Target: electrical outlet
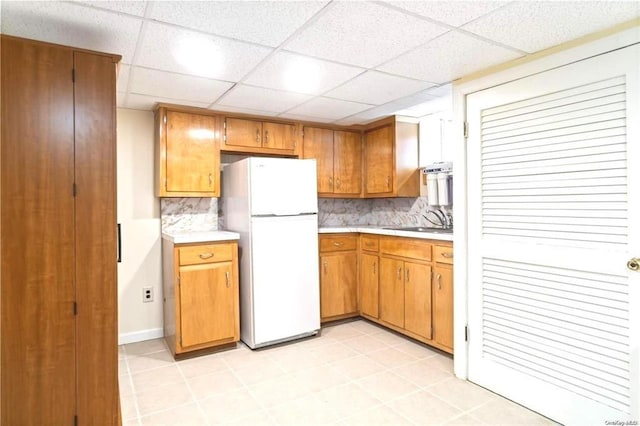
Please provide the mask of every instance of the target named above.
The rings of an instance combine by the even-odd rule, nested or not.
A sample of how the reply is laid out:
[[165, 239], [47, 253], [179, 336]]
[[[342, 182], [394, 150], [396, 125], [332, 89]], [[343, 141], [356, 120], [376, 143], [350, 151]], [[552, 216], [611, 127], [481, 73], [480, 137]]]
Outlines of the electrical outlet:
[[144, 303], [151, 302], [153, 301], [153, 287], [143, 287], [142, 291], [143, 293], [143, 298], [142, 298]]

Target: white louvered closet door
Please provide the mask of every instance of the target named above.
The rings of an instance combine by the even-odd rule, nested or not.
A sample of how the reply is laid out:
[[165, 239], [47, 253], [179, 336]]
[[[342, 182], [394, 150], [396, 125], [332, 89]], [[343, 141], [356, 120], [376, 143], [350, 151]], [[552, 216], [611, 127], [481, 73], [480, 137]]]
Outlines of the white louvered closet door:
[[640, 47], [633, 46], [475, 93], [467, 97], [469, 230], [469, 379], [559, 422], [570, 425], [605, 425], [605, 421], [640, 420], [639, 399], [640, 272], [630, 271], [626, 261], [640, 256]]

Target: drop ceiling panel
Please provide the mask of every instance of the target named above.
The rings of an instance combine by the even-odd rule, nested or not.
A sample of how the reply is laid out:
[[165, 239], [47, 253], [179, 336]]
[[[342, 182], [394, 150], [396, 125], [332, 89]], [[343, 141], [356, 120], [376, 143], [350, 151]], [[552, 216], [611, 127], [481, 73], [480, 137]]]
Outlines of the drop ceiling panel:
[[316, 57], [369, 68], [377, 65], [405, 52], [445, 32], [447, 28], [378, 4], [355, 1], [353, 2], [336, 2], [331, 4], [320, 17], [283, 46], [288, 50]]
[[217, 104], [249, 109], [267, 111], [277, 113], [283, 112], [310, 99], [308, 95], [249, 86], [239, 84], [226, 94]]
[[163, 103], [176, 104], [196, 107], [205, 108], [209, 105], [207, 103], [199, 102], [185, 101], [180, 99], [164, 98], [156, 96], [150, 96], [131, 93], [127, 95], [124, 108], [144, 110], [154, 110], [157, 103]]
[[380, 105], [435, 85], [433, 83], [400, 77], [375, 71], [368, 71], [326, 94], [327, 97], [335, 98], [374, 105]]
[[126, 92], [127, 90], [130, 72], [130, 65], [120, 64], [117, 79], [117, 92]]
[[494, 45], [457, 31], [452, 31], [420, 47], [383, 65], [379, 69], [390, 73], [409, 76], [418, 79], [432, 81], [439, 84], [449, 82], [487, 67], [523, 56], [519, 52]]
[[131, 73], [131, 77], [130, 92], [145, 95], [153, 95], [168, 98], [186, 100], [190, 101], [212, 103], [232, 87], [232, 83], [192, 76], [161, 71], [150, 69], [135, 67]]
[[529, 2], [514, 2], [461, 28], [499, 42], [531, 53], [540, 50], [631, 20], [640, 16], [640, 2], [636, 1], [623, 2], [619, 1], [533, 1]]
[[506, 1], [389, 1], [388, 3], [392, 5], [422, 16], [457, 27], [469, 22], [509, 3]]
[[310, 18], [328, 2], [324, 1], [166, 1], [155, 2], [151, 12], [151, 18], [158, 20], [175, 24], [209, 33], [262, 44], [270, 46], [277, 46]]
[[31, 2], [1, 1], [1, 23], [2, 33], [27, 38], [114, 54], [123, 55], [123, 63], [131, 63], [142, 20], [71, 3], [53, 2]]
[[257, 86], [309, 94], [321, 94], [339, 85], [365, 71], [365, 69], [333, 63], [286, 52], [281, 51], [271, 57], [257, 68], [245, 81], [245, 83]]
[[324, 118], [320, 117], [303, 115], [297, 114], [284, 113], [277, 116], [280, 118], [289, 119], [293, 120], [311, 122], [330, 123], [334, 122], [334, 118]]
[[371, 109], [373, 105], [319, 97], [286, 112], [290, 114], [302, 115], [334, 120], [355, 114], [364, 110]]
[[106, 9], [113, 11], [143, 17], [147, 3], [146, 1], [138, 1], [134, 0], [128, 1], [106, 1], [78, 1], [77, 3], [83, 4], [88, 6]]
[[234, 82], [239, 80], [252, 69], [269, 53], [271, 49], [258, 46], [194, 32], [167, 25], [149, 22], [140, 47], [138, 59], [136, 65], [163, 70]]
[[249, 114], [267, 116], [275, 116], [278, 114], [271, 111], [267, 111], [254, 109], [243, 107], [237, 107], [226, 105], [216, 104], [209, 109], [216, 111], [229, 112], [245, 114]]

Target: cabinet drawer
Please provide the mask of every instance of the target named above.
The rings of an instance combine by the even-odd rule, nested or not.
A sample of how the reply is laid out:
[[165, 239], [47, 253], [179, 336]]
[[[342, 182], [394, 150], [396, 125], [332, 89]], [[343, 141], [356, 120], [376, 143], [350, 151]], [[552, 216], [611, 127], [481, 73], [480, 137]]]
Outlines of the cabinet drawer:
[[234, 244], [213, 244], [211, 245], [203, 245], [178, 248], [179, 254], [179, 262], [180, 266], [187, 265], [204, 264], [225, 261], [231, 261], [233, 257]]
[[362, 250], [369, 251], [373, 251], [378, 252], [379, 248], [379, 238], [365, 235], [361, 235], [361, 246]]
[[443, 263], [453, 264], [453, 246], [434, 246], [434, 259], [436, 262]]
[[380, 252], [386, 254], [402, 257], [426, 261], [430, 261], [432, 244], [419, 239], [403, 238], [385, 238], [380, 240]]
[[333, 236], [320, 236], [320, 252], [324, 253], [325, 252], [357, 250], [357, 237], [352, 235], [346, 235], [344, 236], [337, 235]]

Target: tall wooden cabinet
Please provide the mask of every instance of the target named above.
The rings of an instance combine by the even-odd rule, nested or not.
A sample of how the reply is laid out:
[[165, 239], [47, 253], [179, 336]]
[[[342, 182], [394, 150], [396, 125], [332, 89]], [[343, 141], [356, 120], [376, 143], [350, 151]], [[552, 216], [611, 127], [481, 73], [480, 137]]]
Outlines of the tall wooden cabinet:
[[11, 37], [1, 36], [2, 122], [0, 151], [1, 199], [0, 245], [1, 263], [0, 289], [1, 305], [0, 329], [1, 341], [1, 424], [15, 425], [54, 424], [58, 425], [89, 424], [115, 425], [119, 423], [117, 372], [117, 343], [116, 122], [115, 99], [116, 65], [120, 57]]

